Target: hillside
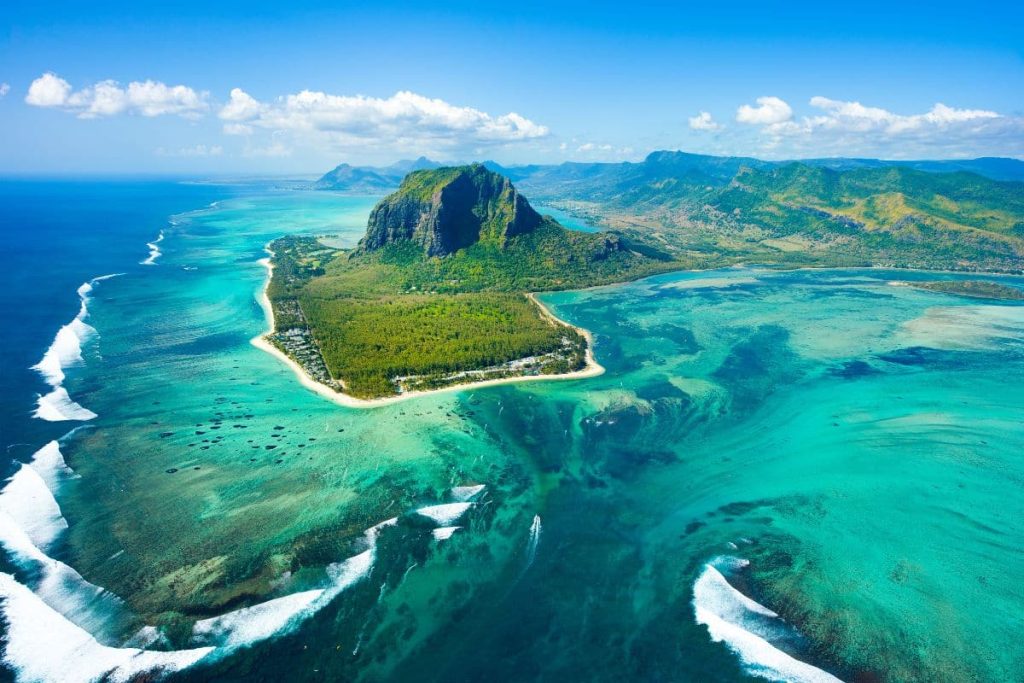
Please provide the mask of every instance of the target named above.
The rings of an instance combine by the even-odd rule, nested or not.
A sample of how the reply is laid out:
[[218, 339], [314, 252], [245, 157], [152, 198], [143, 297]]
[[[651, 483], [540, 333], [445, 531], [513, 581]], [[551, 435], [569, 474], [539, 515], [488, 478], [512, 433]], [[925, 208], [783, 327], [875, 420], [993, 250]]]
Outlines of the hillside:
[[509, 179], [530, 196], [611, 231], [637, 251], [668, 256], [695, 267], [711, 267], [743, 261], [780, 266], [881, 266], [1012, 272], [1024, 271], [1024, 183], [1006, 179], [1024, 179], [1024, 161], [992, 158], [948, 161], [890, 161], [867, 159], [819, 159], [796, 162], [770, 162], [748, 157], [723, 157], [667, 151], [653, 152], [642, 163], [571, 163], [506, 168], [489, 161], [482, 166]]
[[935, 173], [902, 166], [861, 167], [842, 170], [806, 163], [781, 164], [678, 153], [655, 153], [641, 164], [608, 165], [582, 173], [580, 168], [554, 167], [520, 182], [521, 187], [549, 203], [580, 213], [592, 222], [619, 230], [627, 238], [673, 254], [677, 258], [691, 258], [712, 265], [738, 259], [776, 265], [864, 265], [1020, 272], [1024, 264], [1024, 183], [999, 181], [963, 171]]
[[573, 232], [535, 211], [508, 179], [479, 165], [416, 171], [408, 175], [395, 193], [382, 200], [372, 212], [365, 236], [354, 250], [335, 250], [310, 237], [281, 238], [272, 245], [274, 269], [268, 292], [275, 314], [275, 329], [269, 340], [299, 363], [318, 381], [358, 398], [375, 398], [460, 383], [514, 377], [564, 374], [582, 370], [587, 366], [588, 342], [580, 332], [553, 319], [528, 296], [528, 292], [606, 284], [682, 267], [678, 262], [650, 250], [637, 250], [617, 234]]

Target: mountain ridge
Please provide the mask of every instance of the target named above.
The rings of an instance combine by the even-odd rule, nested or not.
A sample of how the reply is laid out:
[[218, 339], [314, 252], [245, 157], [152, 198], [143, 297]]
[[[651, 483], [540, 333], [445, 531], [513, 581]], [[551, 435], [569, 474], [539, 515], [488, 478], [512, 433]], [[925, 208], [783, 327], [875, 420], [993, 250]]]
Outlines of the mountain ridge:
[[398, 190], [381, 201], [371, 213], [366, 234], [359, 244], [361, 251], [373, 251], [392, 243], [410, 240], [422, 245], [426, 256], [446, 256], [486, 238], [504, 245], [509, 238], [534, 230], [543, 220], [507, 178], [491, 171], [479, 164], [467, 166], [415, 170], [404, 178]]

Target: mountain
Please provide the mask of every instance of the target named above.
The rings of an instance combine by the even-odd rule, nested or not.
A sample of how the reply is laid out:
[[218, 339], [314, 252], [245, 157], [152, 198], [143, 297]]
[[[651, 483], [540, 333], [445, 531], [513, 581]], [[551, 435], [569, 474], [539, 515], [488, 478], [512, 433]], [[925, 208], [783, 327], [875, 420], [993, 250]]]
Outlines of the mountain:
[[355, 250], [332, 249], [312, 237], [290, 236], [274, 241], [272, 279], [267, 292], [274, 310], [275, 330], [267, 339], [305, 368], [308, 374], [329, 387], [364, 399], [470, 381], [574, 372], [587, 367], [589, 341], [583, 333], [552, 318], [528, 292], [584, 287], [633, 279], [683, 266], [652, 249], [636, 247], [615, 232], [589, 233], [571, 230], [536, 212], [508, 178], [479, 164], [411, 171], [396, 191], [380, 201], [371, 214], [365, 235]]
[[340, 191], [355, 194], [378, 194], [391, 191], [399, 186], [403, 177], [411, 171], [438, 168], [444, 165], [422, 156], [414, 160], [402, 160], [386, 167], [352, 166], [344, 162], [322, 176], [314, 184], [314, 189]]
[[314, 189], [327, 190], [343, 190], [355, 193], [361, 193], [374, 194], [394, 188], [395, 182], [393, 178], [378, 171], [367, 167], [354, 167], [344, 162], [322, 176], [314, 185]]
[[434, 161], [424, 156], [421, 156], [414, 160], [401, 160], [382, 169], [390, 176], [396, 176], [400, 180], [409, 173], [414, 171], [440, 168], [445, 165], [440, 162]]
[[542, 218], [513, 186], [510, 180], [477, 164], [471, 166], [414, 171], [403, 180], [399, 190], [379, 203], [371, 214], [366, 235], [360, 243], [360, 250], [371, 251], [399, 241], [411, 240], [422, 246], [427, 256], [446, 256], [482, 240], [490, 240], [504, 245], [512, 237], [532, 231], [541, 224]]
[[[899, 167], [934, 173], [952, 173], [964, 171], [1001, 181], [1024, 181], [1024, 160], [992, 157], [960, 160], [890, 160], [843, 158], [827, 158], [792, 161], [767, 161], [749, 157], [717, 156], [687, 153], [680, 151], [654, 151], [639, 163], [590, 163], [570, 162], [554, 165], [538, 165], [504, 166], [492, 161], [481, 162], [484, 167], [520, 184], [537, 198], [583, 186], [589, 193], [626, 194], [637, 183], [665, 182], [673, 185], [726, 184], [733, 178], [741, 167], [757, 169], [777, 168], [794, 163], [840, 171]], [[405, 175], [413, 171], [439, 168], [445, 165], [423, 157], [413, 160], [403, 160], [386, 167], [358, 167], [342, 164], [322, 176], [313, 186], [317, 189], [373, 194], [396, 189]]]
[[900, 167], [935, 173], [951, 173], [962, 171], [973, 173], [995, 180], [1004, 181], [1024, 181], [1024, 161], [1012, 158], [984, 157], [982, 158], [958, 160], [907, 160], [903, 161], [887, 160], [835, 158], [802, 160], [802, 163], [814, 166], [820, 166], [836, 170], [849, 170], [864, 168]]

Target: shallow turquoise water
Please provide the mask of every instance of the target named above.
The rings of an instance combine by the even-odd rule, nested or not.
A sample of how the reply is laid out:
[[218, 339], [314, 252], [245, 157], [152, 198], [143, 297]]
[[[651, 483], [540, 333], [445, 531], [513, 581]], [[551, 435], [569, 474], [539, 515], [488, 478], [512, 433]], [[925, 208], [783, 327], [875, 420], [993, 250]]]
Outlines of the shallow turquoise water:
[[[60, 446], [77, 478], [63, 483], [56, 497], [70, 526], [49, 553], [126, 600], [124, 610], [94, 603], [89, 621], [105, 644], [119, 647], [143, 624], [161, 627], [163, 650], [214, 643], [219, 650], [177, 676], [198, 680], [482, 680], [746, 680], [756, 672], [774, 679], [825, 680], [826, 671], [844, 680], [1016, 680], [1024, 677], [1024, 659], [1016, 647], [1024, 570], [1022, 306], [933, 294], [889, 282], [951, 276], [875, 271], [768, 272], [749, 269], [666, 275], [631, 284], [543, 296], [559, 315], [593, 331], [605, 375], [587, 380], [531, 383], [439, 394], [371, 410], [346, 410], [301, 388], [289, 370], [248, 343], [266, 324], [256, 298], [264, 277], [262, 245], [284, 232], [328, 233], [355, 243], [374, 200], [280, 191], [239, 198], [175, 218], [166, 230], [158, 265], [97, 284], [88, 311], [99, 336], [84, 347], [85, 366], [68, 370], [66, 385], [74, 399], [99, 415]], [[453, 524], [462, 527], [444, 541], [434, 537], [437, 522], [415, 510], [458, 501], [452, 486], [485, 485]], [[346, 587], [294, 615], [272, 602], [282, 622], [236, 610], [330, 585]], [[211, 641], [195, 637], [192, 623], [228, 612], [238, 624]], [[737, 590], [780, 615], [775, 619], [735, 596]], [[396, 522], [367, 536], [364, 530], [396, 516]], [[80, 623], [91, 610], [65, 611]]]

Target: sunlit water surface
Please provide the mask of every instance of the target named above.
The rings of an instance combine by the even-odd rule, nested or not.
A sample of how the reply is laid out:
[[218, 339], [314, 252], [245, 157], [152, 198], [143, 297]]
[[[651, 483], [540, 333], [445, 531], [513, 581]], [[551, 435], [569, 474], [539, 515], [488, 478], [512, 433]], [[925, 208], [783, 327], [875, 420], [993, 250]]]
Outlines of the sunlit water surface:
[[[236, 190], [213, 206], [173, 216], [166, 224], [152, 265], [130, 261], [89, 293], [81, 362], [67, 364], [61, 385], [75, 404], [98, 417], [60, 422], [61, 433], [80, 426], [58, 446], [73, 474], [52, 477], [60, 510], [35, 506], [4, 533], [8, 573], [107, 647], [141, 646], [177, 653], [168, 667], [184, 680], [749, 680], [1006, 681], [1024, 678], [1020, 585], [1024, 582], [1024, 357], [1024, 306], [924, 292], [889, 282], [952, 276], [863, 270], [778, 273], [755, 269], [665, 275], [630, 284], [543, 296], [560, 316], [593, 331], [604, 375], [589, 380], [541, 382], [437, 394], [366, 411], [342, 408], [300, 387], [290, 370], [249, 343], [267, 324], [257, 298], [265, 277], [263, 246], [284, 233], [330, 234], [334, 245], [354, 245], [375, 200], [306, 192]], [[46, 586], [43, 565], [11, 549], [26, 526], [37, 525], [29, 539], [82, 576]], [[39, 606], [21, 595], [22, 611], [5, 610], [12, 637]], [[26, 676], [34, 665], [30, 653], [8, 664]], [[25, 417], [25, 433], [35, 438], [41, 420]], [[213, 648], [192, 663], [180, 651]], [[87, 581], [116, 595], [88, 593]]]

